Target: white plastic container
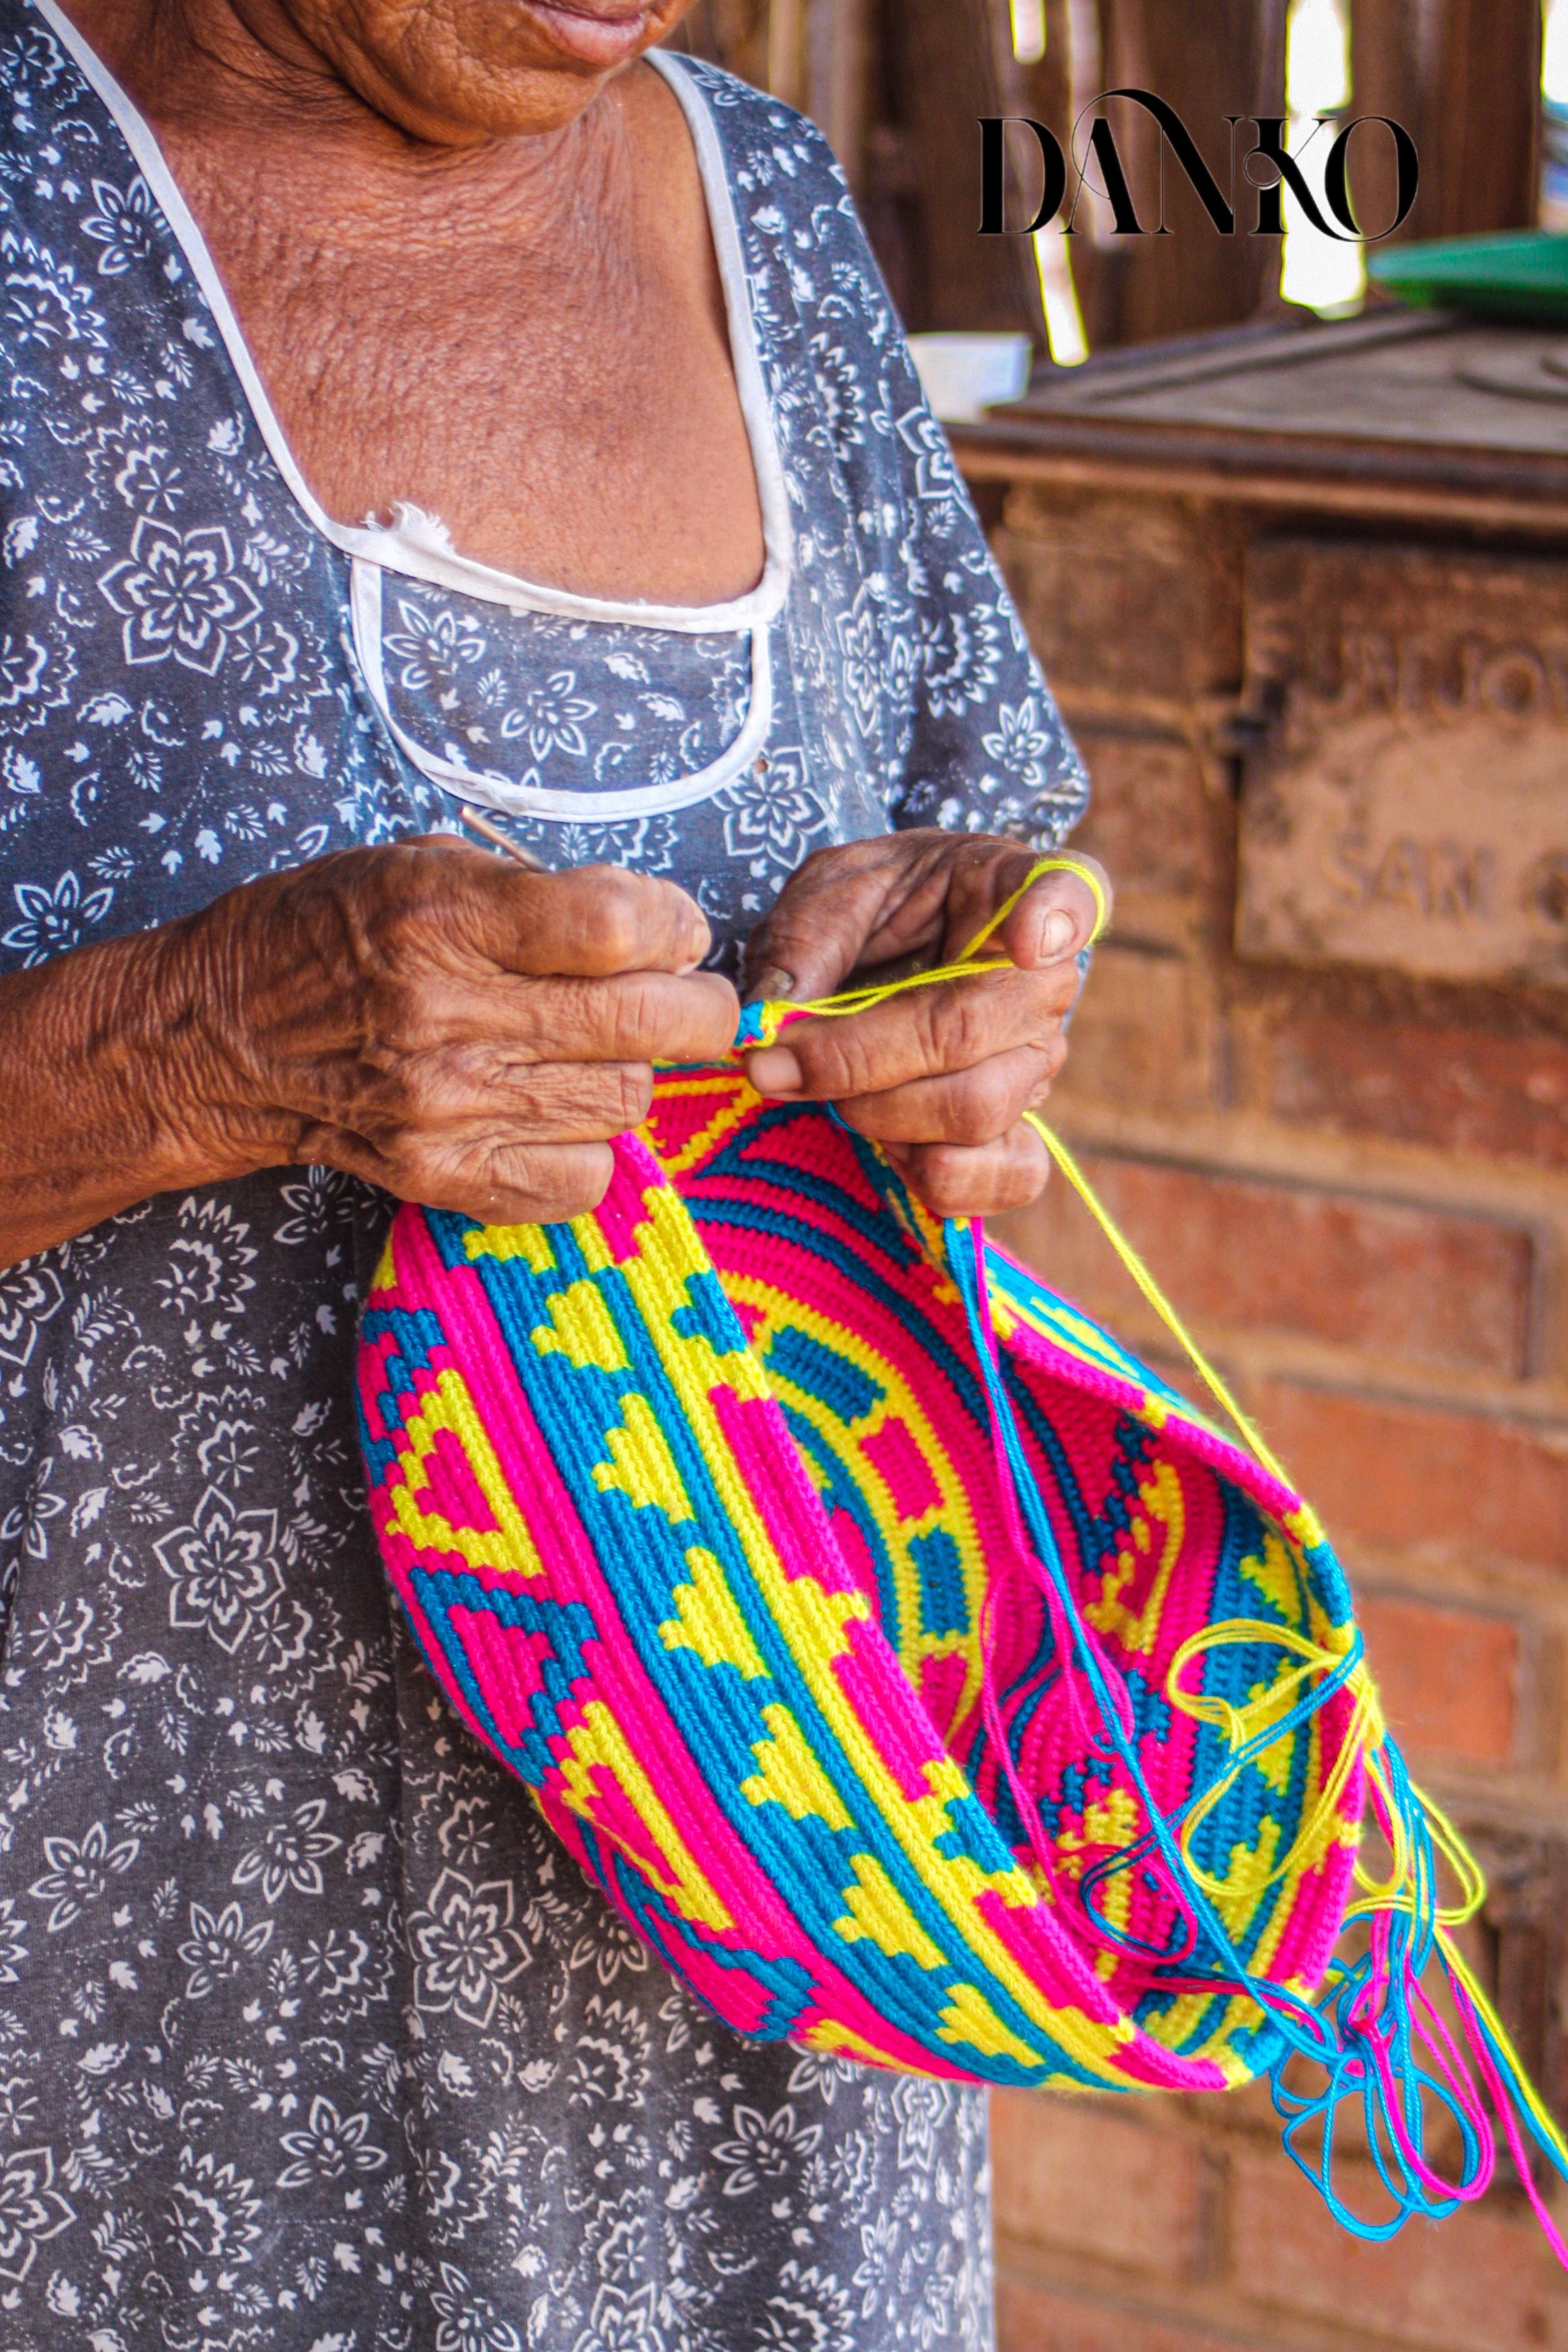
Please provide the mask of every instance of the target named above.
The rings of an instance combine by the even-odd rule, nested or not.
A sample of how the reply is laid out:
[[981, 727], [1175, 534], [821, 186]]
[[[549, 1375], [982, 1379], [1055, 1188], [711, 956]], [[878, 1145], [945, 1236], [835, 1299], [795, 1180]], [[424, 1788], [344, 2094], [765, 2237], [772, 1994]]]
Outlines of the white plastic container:
[[973, 422], [980, 419], [987, 406], [1018, 400], [1027, 387], [1033, 358], [1033, 342], [1022, 332], [938, 332], [910, 337], [910, 347], [925, 392], [937, 416], [946, 422]]

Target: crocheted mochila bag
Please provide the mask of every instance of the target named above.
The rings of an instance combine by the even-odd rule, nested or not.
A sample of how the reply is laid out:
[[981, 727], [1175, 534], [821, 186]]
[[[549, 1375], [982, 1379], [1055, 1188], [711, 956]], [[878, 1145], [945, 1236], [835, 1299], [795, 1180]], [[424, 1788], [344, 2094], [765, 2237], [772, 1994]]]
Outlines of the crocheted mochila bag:
[[[934, 1223], [877, 1151], [819, 1107], [763, 1102], [737, 1066], [662, 1073], [648, 1126], [616, 1143], [614, 1182], [598, 1210], [556, 1226], [502, 1229], [407, 1205], [397, 1215], [363, 1322], [358, 1397], [371, 1505], [385, 1565], [430, 1666], [473, 1732], [527, 1785], [552, 1828], [632, 1927], [729, 2026], [877, 2065], [967, 2081], [1100, 2090], [1217, 2090], [1269, 2074], [1289, 2149], [1350, 2227], [1374, 2236], [1483, 2192], [1494, 2167], [1484, 2083], [1531, 2190], [1515, 2107], [1554, 2163], [1568, 2155], [1451, 1938], [1485, 1891], [1449, 1828], [1413, 1790], [1382, 1723], [1344, 1578], [1310, 1511], [1268, 1460], [1257, 1461], [970, 1223]], [[1391, 2210], [1370, 2219], [1342, 2206], [1331, 2173], [1332, 2118], [1347, 2096], [1363, 2104]], [[1424, 2154], [1435, 2109], [1459, 2124], [1459, 2178], [1440, 2179]], [[1418, 1980], [1433, 1954], [1447, 1970], [1463, 2032], [1456, 2038]], [[750, 1013], [743, 1044], [775, 1033], [784, 1013]], [[1377, 1864], [1359, 1858], [1363, 1812], [1376, 1824]], [[1352, 1957], [1335, 1957], [1346, 1921], [1361, 1918]], [[1440, 1908], [1438, 1857], [1458, 1876]]]

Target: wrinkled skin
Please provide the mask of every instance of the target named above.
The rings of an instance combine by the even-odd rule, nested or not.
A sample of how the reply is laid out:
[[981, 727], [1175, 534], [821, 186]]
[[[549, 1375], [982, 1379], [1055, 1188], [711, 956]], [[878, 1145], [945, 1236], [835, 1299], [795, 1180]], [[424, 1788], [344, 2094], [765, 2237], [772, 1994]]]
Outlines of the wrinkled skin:
[[[1041, 1107], [1066, 1056], [1064, 1022], [1079, 992], [1078, 956], [1094, 934], [1094, 895], [1079, 877], [1058, 870], [1037, 880], [994, 935], [986, 951], [1006, 955], [994, 975], [911, 990], [855, 1017], [791, 1024], [773, 1048], [748, 1056], [751, 1077], [764, 1095], [835, 1102], [850, 1125], [883, 1145], [929, 1207], [941, 1215], [994, 1213], [1030, 1202], [1047, 1181], [1048, 1155], [1023, 1113]], [[853, 971], [875, 981], [881, 967], [953, 961], [1027, 879], [1036, 854], [1014, 842], [921, 830], [818, 851], [788, 884], [748, 950], [752, 994], [806, 1001], [831, 993]]]
[[[761, 518], [696, 163], [674, 99], [637, 58], [683, 15], [688, 0], [69, 0], [85, 33], [149, 113], [208, 238], [294, 449], [327, 509], [353, 520], [405, 497], [447, 520], [466, 552], [589, 593], [708, 603], [745, 591], [762, 565]], [[642, 1117], [656, 1060], [700, 1060], [727, 1048], [739, 1010], [727, 983], [694, 969], [710, 946], [704, 918], [672, 885], [603, 869], [530, 877], [478, 850], [435, 840], [349, 853], [241, 887], [181, 924], [72, 952], [0, 982], [0, 1264], [47, 1246], [154, 1192], [303, 1160], [338, 1166], [413, 1199], [500, 1222], [558, 1218], [595, 1205], [609, 1181], [609, 1139]], [[1035, 885], [996, 939], [1010, 964], [960, 987], [915, 991], [857, 1019], [795, 1028], [750, 1066], [765, 1094], [835, 1101], [942, 1214], [1016, 1206], [1045, 1181], [1044, 1150], [1022, 1119], [1055, 1076], [1095, 905], [1081, 879], [1058, 872]], [[819, 851], [780, 896], [749, 957], [753, 989], [805, 1002], [855, 972], [953, 955], [1026, 878], [1031, 856], [1016, 844], [921, 832]]]
[[692, 969], [708, 946], [707, 924], [689, 898], [671, 885], [603, 868], [538, 877], [448, 839], [342, 853], [235, 890], [189, 919], [70, 955], [0, 982], [0, 1058], [15, 1112], [0, 1149], [0, 1250], [11, 1261], [159, 1190], [219, 1181], [291, 1161], [328, 1164], [379, 1182], [398, 1195], [506, 1223], [557, 1219], [598, 1202], [612, 1174], [608, 1139], [646, 1115], [655, 1055], [698, 1061], [723, 1052], [735, 1033], [736, 996], [726, 982]]
[[496, 1223], [551, 1221], [602, 1198], [613, 1171], [607, 1138], [642, 1122], [651, 1104], [654, 1055], [698, 1062], [723, 1053], [734, 1033], [734, 994], [723, 980], [693, 970], [708, 941], [703, 919], [679, 888], [604, 867], [536, 877], [451, 841], [433, 840], [384, 850], [350, 851], [220, 902], [204, 944], [211, 964], [251, 972], [207, 1023], [219, 1087], [231, 1084], [237, 1108], [287, 1140], [289, 1159], [331, 1164], [431, 1205], [468, 1210]]

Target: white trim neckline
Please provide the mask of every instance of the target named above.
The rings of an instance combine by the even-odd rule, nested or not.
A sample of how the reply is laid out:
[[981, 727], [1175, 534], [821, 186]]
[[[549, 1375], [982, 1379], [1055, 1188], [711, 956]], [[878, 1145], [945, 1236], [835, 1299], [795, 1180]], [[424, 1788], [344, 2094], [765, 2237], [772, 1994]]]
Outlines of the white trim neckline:
[[732, 741], [708, 767], [670, 783], [603, 792], [581, 792], [516, 783], [491, 772], [472, 769], [427, 751], [406, 734], [391, 712], [383, 656], [383, 567], [355, 559], [351, 565], [351, 620], [354, 649], [370, 691], [398, 748], [426, 776], [450, 795], [514, 817], [595, 824], [670, 813], [707, 800], [736, 778], [761, 752], [773, 725], [773, 705], [770, 626], [763, 622], [752, 630], [752, 685], [747, 718]]
[[[315, 531], [350, 558], [350, 614], [355, 654], [378, 711], [403, 756], [443, 792], [514, 817], [596, 823], [669, 813], [710, 799], [751, 764], [765, 744], [774, 717], [771, 627], [788, 593], [793, 566], [793, 532], [782, 460], [765, 387], [737, 218], [710, 108], [688, 70], [668, 52], [647, 53], [680, 105], [692, 137], [724, 294], [731, 352], [763, 512], [766, 564], [760, 583], [741, 599], [699, 607], [607, 600], [529, 582], [460, 555], [440, 523], [405, 505], [395, 528], [344, 526], [325, 514], [305, 480], [260, 379], [208, 247], [175, 182], [150, 124], [55, 0], [31, 0], [109, 111], [164, 216], [208, 305], [258, 430], [288, 489]], [[380, 643], [383, 574], [387, 572], [512, 610], [594, 623], [698, 635], [752, 634], [752, 688], [746, 720], [718, 760], [687, 778], [612, 793], [577, 793], [527, 785], [463, 767], [425, 750], [392, 718]]]

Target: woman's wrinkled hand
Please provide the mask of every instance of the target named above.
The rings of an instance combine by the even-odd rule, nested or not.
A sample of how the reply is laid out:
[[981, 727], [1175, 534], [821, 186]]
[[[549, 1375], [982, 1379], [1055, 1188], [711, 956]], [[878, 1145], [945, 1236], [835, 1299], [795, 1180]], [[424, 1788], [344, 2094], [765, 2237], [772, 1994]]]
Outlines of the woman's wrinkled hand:
[[611, 1181], [610, 1138], [642, 1122], [650, 1106], [655, 1060], [711, 1061], [732, 1045], [739, 1006], [727, 982], [694, 969], [710, 946], [708, 925], [693, 901], [673, 885], [601, 866], [537, 876], [444, 836], [349, 852], [239, 888], [166, 935], [174, 961], [198, 956], [201, 987], [193, 992], [183, 965], [174, 989], [190, 996], [202, 1034], [200, 1116], [227, 1128], [237, 1159], [324, 1162], [380, 1184], [400, 1197], [503, 1223], [557, 1221], [595, 1206]]
[[[1042, 1104], [1067, 1055], [1064, 1024], [1079, 989], [1078, 956], [1093, 937], [1098, 908], [1084, 879], [1059, 869], [1041, 877], [993, 936], [985, 951], [1006, 955], [993, 974], [911, 990], [858, 1015], [790, 1025], [774, 1045], [747, 1057], [752, 1082], [767, 1097], [832, 1101], [850, 1126], [880, 1143], [929, 1209], [942, 1216], [990, 1214], [1025, 1204], [1042, 1190], [1050, 1167], [1044, 1145], [1022, 1115]], [[1015, 842], [927, 830], [886, 836], [816, 852], [785, 887], [747, 949], [747, 995], [805, 1002], [833, 993], [853, 973], [868, 982], [913, 956], [929, 964], [953, 961], [1028, 877], [1037, 855]]]

